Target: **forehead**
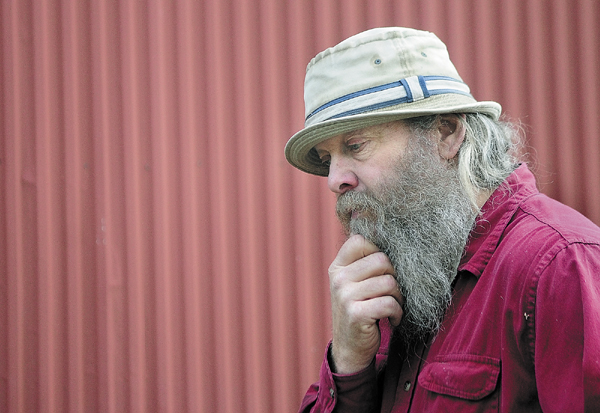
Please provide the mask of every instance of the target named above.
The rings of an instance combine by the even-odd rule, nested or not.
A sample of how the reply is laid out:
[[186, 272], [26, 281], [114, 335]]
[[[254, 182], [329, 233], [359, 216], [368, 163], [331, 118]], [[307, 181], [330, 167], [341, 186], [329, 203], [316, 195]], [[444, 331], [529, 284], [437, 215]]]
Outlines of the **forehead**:
[[331, 137], [322, 142], [318, 143], [314, 148], [317, 152], [329, 151], [334, 147], [347, 142], [353, 138], [363, 138], [383, 140], [394, 140], [394, 139], [407, 136], [409, 128], [403, 120], [398, 120], [382, 124], [367, 127]]

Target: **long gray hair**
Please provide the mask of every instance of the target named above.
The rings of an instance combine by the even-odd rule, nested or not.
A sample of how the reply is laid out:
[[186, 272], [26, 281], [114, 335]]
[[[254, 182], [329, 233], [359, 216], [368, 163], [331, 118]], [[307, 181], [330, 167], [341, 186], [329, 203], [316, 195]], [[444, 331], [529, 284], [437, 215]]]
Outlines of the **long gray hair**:
[[[481, 190], [492, 191], [499, 186], [516, 168], [520, 163], [521, 140], [521, 128], [514, 123], [502, 120], [496, 121], [485, 115], [477, 113], [469, 113], [462, 116], [458, 115], [457, 119], [466, 127], [465, 138], [458, 154], [458, 171], [461, 182], [472, 203], [476, 206], [477, 195]], [[421, 117], [406, 119], [406, 123], [415, 134], [430, 133], [438, 127], [440, 115], [432, 115]]]

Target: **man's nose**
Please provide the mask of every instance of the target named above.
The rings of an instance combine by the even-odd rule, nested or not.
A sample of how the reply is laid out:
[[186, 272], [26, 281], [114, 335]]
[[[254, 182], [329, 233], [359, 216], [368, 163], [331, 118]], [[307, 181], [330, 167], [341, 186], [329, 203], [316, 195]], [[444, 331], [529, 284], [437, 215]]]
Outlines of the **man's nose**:
[[336, 158], [331, 160], [328, 177], [328, 186], [330, 190], [338, 195], [342, 194], [357, 187], [358, 183], [358, 178], [351, 168], [348, 162], [340, 158]]

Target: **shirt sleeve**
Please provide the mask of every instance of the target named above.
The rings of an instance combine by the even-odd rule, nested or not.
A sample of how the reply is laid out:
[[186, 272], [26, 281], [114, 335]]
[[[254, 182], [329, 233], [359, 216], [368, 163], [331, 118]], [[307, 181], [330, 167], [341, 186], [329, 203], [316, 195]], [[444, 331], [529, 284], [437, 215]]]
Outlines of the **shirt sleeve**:
[[375, 358], [371, 364], [363, 370], [354, 374], [344, 375], [336, 374], [331, 372], [330, 361], [331, 341], [327, 348], [320, 372], [319, 382], [312, 384], [308, 390], [302, 402], [299, 412], [333, 412], [335, 407], [335, 412], [372, 412], [376, 405], [377, 384]]
[[542, 272], [538, 281], [535, 308], [535, 339], [534, 352], [535, 372], [540, 404], [544, 412], [600, 412], [600, 246], [592, 244], [572, 244], [558, 253]]

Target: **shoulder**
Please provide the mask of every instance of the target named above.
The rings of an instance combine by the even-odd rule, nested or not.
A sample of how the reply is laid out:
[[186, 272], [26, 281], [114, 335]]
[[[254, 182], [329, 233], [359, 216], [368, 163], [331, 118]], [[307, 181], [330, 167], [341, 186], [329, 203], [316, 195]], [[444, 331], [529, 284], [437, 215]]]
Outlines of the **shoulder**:
[[571, 208], [542, 194], [538, 193], [529, 197], [521, 202], [510, 222], [505, 229], [499, 249], [504, 250], [510, 250], [522, 259], [537, 262], [545, 258], [550, 259], [555, 255], [573, 245], [590, 245], [592, 253], [597, 253], [597, 248], [600, 244], [600, 228], [583, 215]]
[[537, 194], [526, 199], [519, 206], [511, 222], [506, 228], [493, 259], [490, 263], [495, 269], [496, 276], [501, 275], [508, 287], [516, 289], [526, 307], [524, 311], [529, 314], [534, 312], [541, 298], [544, 302], [551, 302], [558, 297], [580, 297], [579, 291], [586, 285], [600, 290], [600, 228], [577, 211], [542, 194]]
[[542, 194], [537, 194], [524, 200], [519, 207], [519, 215], [524, 218], [522, 222], [530, 228], [536, 228], [555, 235], [563, 239], [567, 244], [580, 243], [600, 244], [600, 228], [587, 218], [572, 208], [561, 203]]
[[589, 262], [594, 269], [600, 261], [600, 228], [577, 211], [546, 196], [538, 193], [522, 200], [500, 238], [495, 251], [488, 264], [487, 270], [496, 276], [500, 274], [506, 283], [511, 284], [516, 283], [526, 290], [536, 290], [540, 276], [551, 267], [554, 275], [561, 273], [573, 273], [582, 263]]

